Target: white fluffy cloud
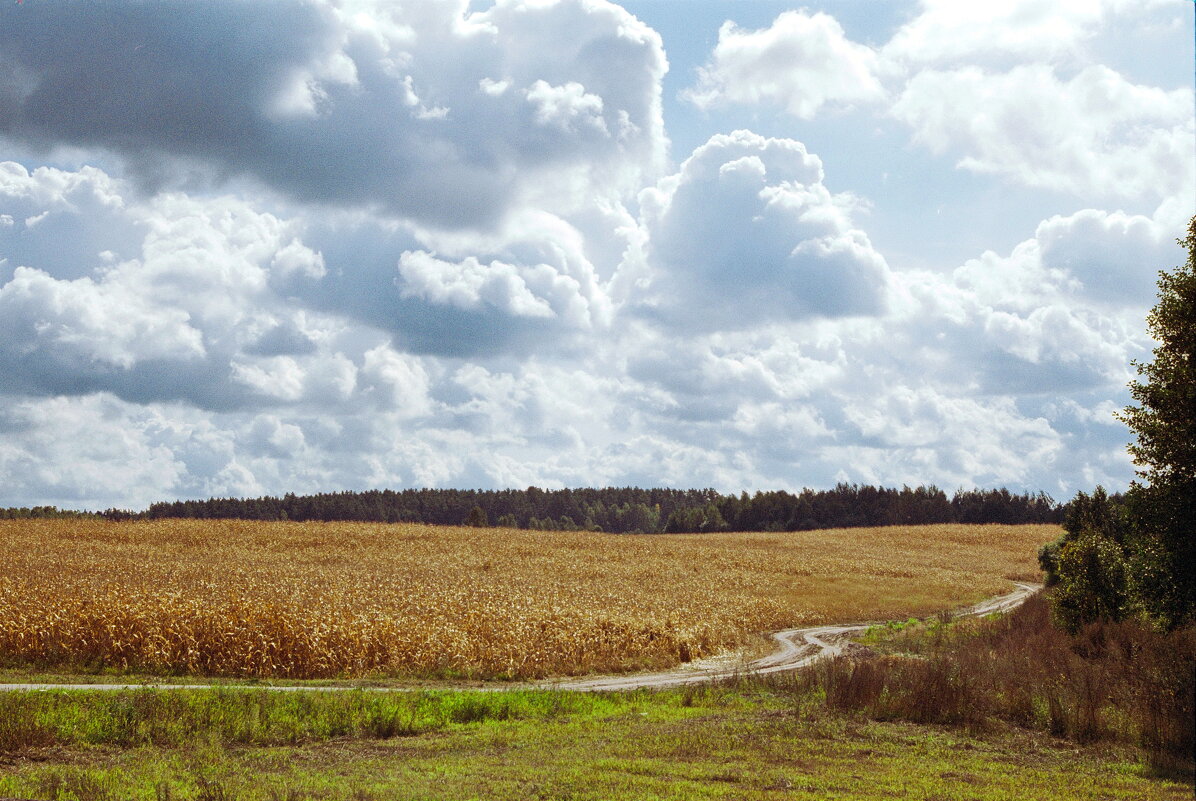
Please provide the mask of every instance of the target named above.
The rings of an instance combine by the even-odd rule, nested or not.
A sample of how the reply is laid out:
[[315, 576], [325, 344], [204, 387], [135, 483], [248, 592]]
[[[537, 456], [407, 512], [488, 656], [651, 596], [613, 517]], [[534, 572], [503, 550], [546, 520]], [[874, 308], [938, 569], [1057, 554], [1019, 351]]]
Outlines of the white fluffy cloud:
[[1173, 226], [1163, 219], [1087, 208], [1067, 216], [1055, 216], [1039, 224], [1034, 237], [1018, 244], [1007, 258], [988, 252], [955, 270], [955, 281], [969, 294], [987, 304], [1029, 310], [1058, 298], [1106, 309], [1106, 313], [1124, 313], [1140, 319], [1154, 300], [1156, 272], [1145, 265], [1165, 266], [1177, 260]]
[[[558, 266], [544, 263], [521, 266], [494, 260], [485, 265], [472, 255], [459, 262], [449, 262], [423, 251], [408, 251], [401, 254], [398, 265], [400, 293], [403, 297], [419, 299], [435, 305], [449, 305], [468, 310], [490, 307], [513, 317], [556, 319], [569, 328], [592, 328], [597, 314], [601, 319], [605, 298], [593, 285], [586, 287], [574, 277], [561, 271]], [[586, 296], [588, 288], [598, 294]], [[592, 304], [601, 308], [592, 309]]]
[[1054, 59], [1072, 54], [1109, 13], [1130, 4], [1117, 0], [1004, 0], [998, 3], [963, 4], [944, 0], [921, 0], [918, 15], [898, 30], [884, 49], [887, 57], [912, 63], [935, 63], [982, 58]]
[[[8, 260], [19, 259], [0, 288], [0, 361], [9, 376], [4, 389], [28, 393], [73, 394], [108, 391], [130, 401], [184, 400], [202, 407], [228, 409], [240, 406], [323, 397], [342, 399], [353, 393], [355, 364], [333, 348], [340, 324], [333, 319], [294, 308], [286, 299], [291, 290], [324, 277], [323, 256], [302, 243], [302, 225], [251, 208], [246, 202], [228, 197], [198, 199], [176, 193], [161, 194], [144, 203], [128, 199], [130, 187], [91, 167], [75, 172], [41, 167], [31, 172], [9, 162], [0, 168], [7, 179], [0, 187], [0, 204], [7, 208], [36, 208], [42, 211], [1, 236], [0, 246], [16, 240]], [[104, 232], [121, 231], [124, 241], [110, 242]], [[111, 244], [116, 250], [95, 251], [97, 247]]]
[[1107, 25], [1141, 25], [1142, 7], [1116, 0], [1102, 2], [1033, 0], [979, 4], [923, 0], [916, 16], [895, 32], [887, 44], [875, 48], [849, 40], [836, 20], [824, 13], [784, 12], [766, 29], [746, 31], [726, 22], [710, 61], [699, 70], [697, 84], [682, 94], [702, 109], [733, 104], [779, 107], [798, 119], [811, 119], [829, 105], [854, 105], [874, 114], [888, 115], [909, 127], [914, 141], [936, 154], [952, 156], [959, 168], [994, 176], [1021, 185], [1064, 192], [1087, 200], [1121, 198], [1159, 203], [1174, 198], [1190, 199], [1196, 190], [1195, 131], [1192, 90], [1138, 85], [1106, 65], [1091, 62], [1084, 44]]
[[710, 330], [752, 327], [766, 320], [879, 313], [884, 305], [889, 268], [850, 218], [855, 199], [831, 193], [824, 185], [821, 161], [794, 140], [768, 139], [747, 131], [716, 136], [695, 151], [676, 174], [640, 195], [645, 227], [645, 259], [652, 290], [642, 307], [645, 313], [687, 330]]
[[921, 72], [908, 83], [891, 112], [912, 129], [915, 140], [936, 152], [959, 154], [959, 166], [973, 171], [999, 175], [1028, 186], [1064, 191], [1080, 196], [1146, 198], [1161, 200], [1196, 186], [1192, 156], [1196, 125], [1193, 121], [1191, 90], [1167, 91], [1133, 84], [1104, 66], [1090, 66], [1068, 80], [1060, 80], [1047, 65], [1020, 66], [1001, 74], [989, 74], [978, 68]]
[[[852, 221], [859, 203], [824, 188], [820, 161], [797, 143], [741, 133], [714, 138], [642, 198], [642, 224], [623, 233], [630, 249], [612, 282], [599, 279], [578, 229], [549, 214], [498, 235], [442, 238], [451, 259], [422, 250], [391, 252], [385, 278], [401, 301], [441, 316], [446, 309], [563, 325], [536, 335], [543, 358], [474, 357], [464, 360], [406, 353], [365, 318], [295, 305], [294, 288], [330, 282], [344, 266], [310, 247], [302, 225], [223, 197], [202, 200], [169, 193], [139, 204], [100, 171], [87, 173], [111, 201], [101, 205], [117, 229], [133, 215], [135, 237], [79, 277], [77, 264], [58, 265], [44, 241], [26, 248], [43, 260], [15, 268], [0, 289], [8, 415], [0, 468], [19, 499], [106, 505], [182, 495], [243, 494], [389, 485], [559, 486], [579, 483], [708, 484], [727, 489], [855, 481], [1007, 484], [1064, 491], [1090, 479], [1113, 482], [1128, 469], [1120, 453], [1125, 434], [1091, 409], [1122, 404], [1128, 362], [1148, 349], [1141, 325], [1153, 278], [1134, 264], [1168, 262], [1170, 226], [1158, 219], [1092, 210], [1050, 219], [1008, 254], [985, 253], [947, 273], [892, 273]], [[62, 431], [124, 431], [112, 447], [86, 449], [68, 471], [42, 464], [36, 444]], [[46, 186], [75, 185], [62, 170], [27, 174], [47, 210], [57, 202]], [[559, 352], [559, 332], [591, 332]], [[136, 483], [137, 492], [121, 496], [107, 476]], [[137, 471], [145, 460], [158, 466], [152, 480]], [[62, 206], [59, 231], [70, 231], [71, 212]], [[40, 229], [13, 225], [33, 240]], [[753, 264], [730, 263], [748, 253]]]
[[[903, 345], [931, 360], [949, 368], [960, 382], [992, 396], [1100, 391], [1124, 395], [1123, 387], [1130, 377], [1130, 360], [1143, 358], [1149, 348], [1142, 321], [1153, 297], [1153, 273], [1139, 268], [1137, 259], [1164, 265], [1176, 248], [1164, 246], [1166, 227], [1149, 218], [1086, 209], [1070, 216], [1052, 218], [1039, 225], [1034, 237], [1017, 245], [1007, 256], [987, 252], [956, 268], [950, 276], [930, 273], [898, 273], [903, 301], [899, 314], [907, 321]], [[1117, 263], [1121, 271], [1105, 275], [1108, 258], [1132, 253], [1133, 260]]]
[[779, 105], [797, 118], [810, 119], [827, 105], [877, 102], [884, 97], [884, 91], [877, 76], [878, 58], [872, 49], [850, 41], [838, 22], [826, 13], [783, 12], [769, 28], [758, 30], [743, 30], [728, 20], [719, 30], [719, 39], [710, 63], [700, 70], [697, 86], [686, 92], [686, 97], [701, 108], [730, 103], [752, 103], [767, 102]]
[[[792, 10], [758, 31], [727, 24], [688, 98], [719, 120], [748, 118], [761, 103], [788, 111], [795, 136], [824, 122], [893, 128], [983, 179], [1007, 182], [1051, 198], [1048, 211], [1000, 229], [1004, 244], [912, 270], [889, 265], [881, 204], [842, 190], [840, 171], [794, 138], [767, 137], [730, 125], [669, 167], [660, 101], [666, 60], [660, 36], [615, 5], [594, 0], [502, 0], [479, 14], [453, 3], [209, 3], [181, 8], [24, 4], [0, 13], [0, 252], [0, 503], [137, 506], [165, 498], [396, 486], [661, 485], [791, 489], [848, 481], [1046, 489], [1061, 497], [1099, 481], [1121, 487], [1133, 473], [1113, 411], [1125, 404], [1130, 360], [1150, 353], [1142, 319], [1152, 301], [1155, 270], [1181, 260], [1173, 243], [1190, 211], [1190, 93], [1137, 84], [1091, 59], [1086, 45], [1123, 14], [1115, 7], [1023, 1], [962, 12], [963, 5], [925, 1], [883, 48], [854, 43], [827, 12]], [[983, 17], [993, 28], [981, 42], [967, 23]]]
[[76, 507], [102, 508], [115, 502], [144, 505], [178, 491], [186, 467], [170, 445], [155, 438], [151, 432], [159, 425], [161, 416], [156, 410], [122, 404], [108, 396], [92, 395], [84, 398], [16, 399], [0, 396], [0, 475], [4, 479], [6, 497], [14, 500], [48, 498]]
[[[1152, 293], [1153, 273], [1138, 266], [1143, 259], [1153, 265], [1176, 260], [1176, 249], [1166, 242], [1170, 227], [1156, 219], [1091, 210], [1045, 220], [1033, 235], [1005, 254], [985, 253], [949, 273], [893, 272], [889, 314], [871, 317], [805, 319], [675, 339], [665, 331], [634, 339], [627, 373], [643, 386], [632, 401], [647, 430], [666, 433], [687, 445], [740, 456], [736, 472], [757, 485], [782, 485], [795, 464], [824, 484], [838, 480], [900, 484], [914, 478], [951, 487], [973, 483], [1040, 487], [1061, 496], [1095, 483], [1122, 486], [1129, 469], [1123, 446], [1129, 436], [1111, 412], [1128, 402], [1129, 361], [1145, 357], [1151, 347], [1142, 322]], [[1116, 292], [1101, 279], [1109, 259], [1118, 264]]]
[[61, 282], [38, 270], [18, 266], [11, 280], [0, 289], [0, 334], [14, 358], [28, 357], [41, 350], [54, 357], [57, 363], [43, 368], [71, 372], [94, 365], [98, 369], [127, 369], [140, 360], [203, 358], [204, 346], [200, 332], [188, 325], [188, 315], [178, 308], [158, 308], [138, 298], [131, 299], [124, 295], [116, 282], [104, 281], [98, 284], [87, 278]]
[[402, 294], [407, 297], [417, 297], [433, 303], [449, 304], [467, 309], [476, 309], [486, 303], [512, 315], [526, 317], [551, 317], [555, 315], [548, 303], [531, 292], [524, 278], [515, 266], [496, 261], [484, 266], [476, 258], [470, 257], [458, 264], [443, 261], [423, 251], [407, 251], [402, 254], [399, 261], [399, 269], [403, 282]]

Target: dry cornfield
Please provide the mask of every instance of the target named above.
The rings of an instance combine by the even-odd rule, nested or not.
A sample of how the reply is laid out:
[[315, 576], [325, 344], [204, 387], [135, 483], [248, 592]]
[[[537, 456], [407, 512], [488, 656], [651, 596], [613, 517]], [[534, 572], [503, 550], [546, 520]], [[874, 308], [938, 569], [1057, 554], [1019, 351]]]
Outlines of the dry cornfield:
[[757, 632], [819, 622], [881, 619], [926, 614], [1006, 591], [1011, 578], [1036, 578], [1036, 548], [1059, 534], [1057, 526], [944, 525], [790, 532], [637, 536], [390, 524], [171, 520], [136, 522], [25, 520], [0, 522], [0, 665], [63, 669], [104, 668], [162, 675], [254, 676], [296, 678], [386, 676], [536, 677], [669, 666], [741, 645]]

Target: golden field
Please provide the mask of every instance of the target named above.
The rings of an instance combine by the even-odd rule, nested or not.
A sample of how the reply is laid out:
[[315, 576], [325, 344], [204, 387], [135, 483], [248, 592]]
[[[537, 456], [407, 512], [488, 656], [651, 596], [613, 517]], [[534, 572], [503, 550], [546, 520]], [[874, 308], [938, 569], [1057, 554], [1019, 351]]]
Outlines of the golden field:
[[225, 520], [104, 521], [0, 520], [0, 665], [77, 669], [113, 668], [138, 673], [307, 678], [367, 675], [533, 677], [668, 666], [745, 644], [753, 633], [807, 624], [921, 616], [1008, 591], [1010, 578], [1037, 579], [1036, 549], [1061, 533], [1056, 526], [944, 525], [775, 533], [628, 535], [358, 523], [271, 523]]

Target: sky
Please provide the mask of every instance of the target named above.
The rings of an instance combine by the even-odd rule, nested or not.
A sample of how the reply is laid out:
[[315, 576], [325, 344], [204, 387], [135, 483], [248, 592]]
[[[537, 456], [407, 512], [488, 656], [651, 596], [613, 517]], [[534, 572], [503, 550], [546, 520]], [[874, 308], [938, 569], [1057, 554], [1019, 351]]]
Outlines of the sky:
[[139, 509], [156, 500], [409, 487], [709, 486], [724, 492], [832, 487], [836, 482], [1044, 491], [1061, 500], [1098, 485], [1121, 490], [1134, 478], [1129, 431], [1113, 414], [1130, 402], [1127, 385], [1153, 346], [1145, 325], [1159, 271], [1185, 261], [1177, 242], [1196, 208], [1193, 3], [1188, 0], [939, 0], [786, 2], [542, 0], [205, 0], [201, 2], [0, 2], [0, 506]]

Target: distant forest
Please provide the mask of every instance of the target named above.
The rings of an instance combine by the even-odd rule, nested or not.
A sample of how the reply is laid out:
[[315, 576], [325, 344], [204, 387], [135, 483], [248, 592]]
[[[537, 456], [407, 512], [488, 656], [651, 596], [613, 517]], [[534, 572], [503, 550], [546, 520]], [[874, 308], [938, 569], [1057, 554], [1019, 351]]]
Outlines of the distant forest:
[[[545, 490], [531, 486], [525, 490], [474, 490], [438, 489], [379, 490], [243, 499], [223, 498], [155, 503], [143, 512], [112, 509], [97, 514], [110, 519], [225, 518], [276, 521], [361, 521], [493, 526], [549, 530], [585, 530], [624, 533], [740, 531], [780, 531], [904, 524], [966, 523], [1061, 523], [1067, 509], [1045, 494], [1014, 494], [1005, 489], [956, 491], [951, 497], [935, 486], [893, 489], [842, 483], [829, 490], [778, 491], [722, 495], [713, 489], [695, 490], [622, 488]], [[85, 514], [42, 508], [0, 510], [0, 517], [68, 516]]]

